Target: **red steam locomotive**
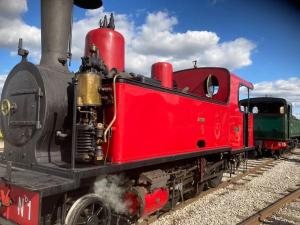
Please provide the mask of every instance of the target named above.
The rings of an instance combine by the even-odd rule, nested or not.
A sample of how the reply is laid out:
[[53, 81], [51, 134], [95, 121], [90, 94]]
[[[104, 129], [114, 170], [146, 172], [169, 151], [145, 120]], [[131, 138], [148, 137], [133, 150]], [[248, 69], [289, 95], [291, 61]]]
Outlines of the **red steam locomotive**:
[[[240, 111], [238, 98], [240, 85], [252, 89], [252, 84], [232, 74], [224, 68], [194, 68], [174, 72], [171, 64], [164, 62], [153, 63], [151, 78], [126, 72], [124, 68], [124, 37], [114, 29], [113, 15], [108, 22], [106, 16], [98, 28], [89, 32], [86, 37], [85, 55], [82, 59], [82, 65], [76, 74], [69, 72], [67, 65], [73, 0], [42, 0], [42, 56], [40, 65], [34, 65], [27, 61], [28, 50], [23, 49], [20, 42], [18, 53], [23, 59], [10, 73], [3, 89], [1, 105], [1, 124], [5, 139], [5, 149], [0, 162], [0, 172], [2, 179], [0, 183], [0, 223], [30, 225], [45, 224], [113, 224], [118, 222], [129, 223], [162, 209], [172, 208], [178, 201], [182, 201], [200, 192], [205, 186], [214, 187], [220, 183], [224, 171], [231, 167], [237, 167], [247, 151], [253, 149], [253, 118], [251, 114]], [[103, 3], [98, 0], [74, 0], [77, 6], [85, 8], [99, 8]]]

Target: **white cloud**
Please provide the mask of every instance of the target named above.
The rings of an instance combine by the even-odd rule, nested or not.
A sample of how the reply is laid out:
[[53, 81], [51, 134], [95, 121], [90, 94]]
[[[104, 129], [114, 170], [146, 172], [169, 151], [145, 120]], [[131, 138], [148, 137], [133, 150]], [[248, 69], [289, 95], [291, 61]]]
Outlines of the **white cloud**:
[[22, 13], [26, 12], [28, 8], [27, 7], [27, 1], [25, 0], [16, 0], [10, 1], [4, 0], [0, 0], [0, 15], [4, 17], [11, 17], [13, 18], [21, 14]]
[[204, 50], [209, 49], [215, 46], [219, 42], [219, 37], [215, 33], [204, 31], [188, 31], [184, 33], [174, 33], [173, 28], [178, 22], [176, 17], [170, 16], [165, 12], [149, 13], [148, 15], [145, 24], [137, 28], [137, 34], [132, 42], [132, 47], [136, 53], [147, 55], [167, 56], [171, 56], [175, 58], [183, 58], [187, 56], [194, 55]]
[[[173, 26], [178, 23], [176, 18], [168, 15], [166, 12], [149, 13], [143, 26], [136, 26], [132, 20], [130, 15], [120, 14], [115, 14], [116, 29], [125, 36], [126, 44], [126, 70], [148, 75], [152, 64], [157, 61], [171, 61], [176, 69], [181, 69], [185, 67], [191, 67], [193, 60], [198, 59], [198, 66], [229, 66], [229, 69], [234, 69], [249, 65], [251, 64], [250, 56], [251, 52], [255, 45], [246, 39], [240, 38], [230, 42], [219, 43], [219, 38], [216, 33], [205, 31], [188, 31], [184, 33], [177, 33], [173, 32]], [[103, 18], [104, 14], [108, 16], [111, 12], [104, 12], [103, 9], [88, 10], [85, 18], [74, 22], [73, 29], [73, 42], [72, 51], [74, 59], [79, 59], [83, 54], [85, 34], [90, 30], [98, 27], [99, 18]], [[228, 53], [232, 57], [226, 57]]]
[[254, 91], [252, 91], [251, 95], [255, 97], [262, 96], [279, 97], [284, 98], [291, 102], [295, 108], [294, 110], [300, 117], [300, 78], [298, 77], [291, 77], [285, 80], [283, 79], [273, 81], [269, 81], [261, 82], [254, 84]]
[[[226, 42], [221, 42], [219, 37], [216, 33], [208, 31], [197, 31], [175, 32], [173, 27], [179, 23], [176, 17], [162, 11], [154, 13], [148, 13], [144, 24], [140, 26], [136, 26], [131, 15], [119, 14], [115, 13], [115, 17], [116, 29], [125, 36], [126, 44], [126, 70], [148, 75], [152, 64], [157, 61], [168, 61], [173, 63], [175, 69], [180, 69], [192, 66], [192, 60], [198, 60], [198, 66], [217, 66], [226, 67], [231, 70], [247, 66], [251, 64], [251, 54], [256, 45], [252, 42], [242, 37]], [[30, 50], [31, 59], [38, 63], [40, 55], [40, 29], [34, 26], [30, 26], [23, 21], [21, 15], [27, 11], [27, 4], [26, 0], [20, 0], [10, 1], [0, 0], [0, 47], [9, 48], [14, 56], [19, 37], [22, 37], [24, 41], [24, 46]], [[111, 14], [102, 8], [95, 10], [87, 10], [84, 19], [75, 20], [73, 26], [72, 52], [75, 60], [79, 60], [84, 52], [84, 47], [85, 35], [89, 30], [97, 28], [99, 19], [105, 15]]]
[[176, 70], [186, 68], [191, 68], [193, 60], [197, 60], [199, 66], [215, 66], [226, 67], [231, 70], [250, 65], [252, 62], [250, 58], [252, 50], [256, 47], [254, 43], [244, 38], [238, 38], [232, 41], [226, 42], [220, 42], [220, 38], [216, 33], [208, 31], [198, 31], [174, 32], [174, 27], [178, 22], [177, 18], [168, 14], [167, 12], [158, 12], [154, 13], [149, 13], [144, 24], [138, 27], [134, 27], [135, 32], [127, 45], [126, 65], [128, 70], [131, 70], [143, 73], [149, 72], [151, 64], [157, 61], [167, 61], [171, 62]]
[[3, 86], [5, 81], [7, 77], [7, 75], [0, 75], [0, 95], [2, 92]]
[[[253, 50], [256, 46], [253, 42], [243, 37], [239, 37], [231, 41], [222, 42], [220, 37], [214, 32], [208, 31], [197, 31], [175, 32], [174, 28], [179, 22], [175, 16], [171, 16], [166, 12], [161, 12], [149, 13], [148, 14], [143, 25], [138, 26], [134, 23], [132, 15], [119, 14], [114, 13], [115, 17], [116, 29], [124, 35], [126, 43], [126, 69], [131, 72], [141, 73], [146, 75], [150, 73], [151, 64], [158, 61], [167, 61], [171, 62], [176, 70], [184, 68], [191, 68], [193, 60], [198, 60], [198, 66], [216, 66], [225, 67], [231, 70], [248, 66], [252, 64], [251, 57]], [[4, 0], [0, 0], [0, 48], [7, 48], [12, 50], [11, 55], [16, 55], [17, 44], [20, 37], [23, 38], [24, 47], [29, 49], [31, 58], [34, 62], [38, 62], [40, 57], [40, 29], [30, 25], [23, 21], [21, 16], [28, 11], [26, 0], [16, 0], [10, 1]], [[252, 93], [256, 96], [262, 96], [269, 95], [283, 97], [289, 99], [298, 108], [300, 108], [300, 79], [297, 77], [292, 77], [286, 80], [281, 80], [266, 82], [262, 82], [255, 84], [255, 91]], [[73, 29], [72, 52], [75, 60], [79, 60], [84, 52], [85, 35], [89, 30], [97, 28], [99, 19], [110, 14], [102, 8], [95, 10], [87, 10], [84, 19], [74, 20]], [[2, 89], [6, 75], [0, 75], [0, 92]], [[146, 12], [144, 8], [142, 13], [146, 15]]]
[[200, 61], [202, 61], [204, 65], [213, 66], [222, 66], [231, 69], [231, 70], [247, 66], [252, 64], [251, 58], [251, 51], [255, 48], [255, 44], [248, 40], [244, 38], [238, 38], [233, 41], [221, 43], [214, 46], [204, 51], [200, 55]]
[[12, 50], [16, 51], [18, 43], [19, 38], [23, 38], [24, 47], [30, 49], [30, 54], [35, 60], [40, 54], [40, 29], [34, 26], [31, 26], [27, 24], [22, 20], [21, 15], [27, 11], [27, 4], [26, 0], [16, 0], [12, 1], [0, 0], [0, 48], [8, 48]]

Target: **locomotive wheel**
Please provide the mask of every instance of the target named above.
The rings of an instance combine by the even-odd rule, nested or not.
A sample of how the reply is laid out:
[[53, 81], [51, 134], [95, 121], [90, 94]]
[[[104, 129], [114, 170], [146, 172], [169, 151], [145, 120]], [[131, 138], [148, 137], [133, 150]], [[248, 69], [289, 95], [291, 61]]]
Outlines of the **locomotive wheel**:
[[66, 225], [110, 225], [111, 219], [111, 211], [108, 205], [103, 202], [103, 201], [98, 195], [94, 194], [87, 194], [80, 198], [73, 204], [68, 212], [65, 222]]

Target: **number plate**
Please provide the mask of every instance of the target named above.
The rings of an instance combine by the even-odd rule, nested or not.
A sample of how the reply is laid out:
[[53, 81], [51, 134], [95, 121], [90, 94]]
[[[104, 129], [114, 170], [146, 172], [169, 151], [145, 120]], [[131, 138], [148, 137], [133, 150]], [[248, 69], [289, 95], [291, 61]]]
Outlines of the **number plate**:
[[26, 225], [38, 225], [39, 219], [39, 194], [36, 192], [32, 192], [25, 189], [20, 188], [12, 186], [8, 186], [3, 183], [0, 183], [0, 194], [1, 202], [9, 202], [9, 206], [1, 205], [0, 210], [0, 214], [2, 217], [15, 222], [19, 224]]

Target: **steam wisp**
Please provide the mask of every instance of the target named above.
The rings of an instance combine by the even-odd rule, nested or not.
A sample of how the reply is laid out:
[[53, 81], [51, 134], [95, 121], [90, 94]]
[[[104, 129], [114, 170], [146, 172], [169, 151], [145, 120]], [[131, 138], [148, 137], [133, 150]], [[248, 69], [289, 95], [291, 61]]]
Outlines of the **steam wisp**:
[[121, 214], [125, 214], [126, 213], [128, 209], [127, 204], [124, 200], [123, 198], [125, 191], [124, 184], [126, 181], [125, 177], [122, 175], [109, 175], [111, 176], [100, 177], [95, 181], [94, 186], [94, 192], [102, 198], [104, 202], [106, 202], [111, 208], [113, 210], [117, 213]]

